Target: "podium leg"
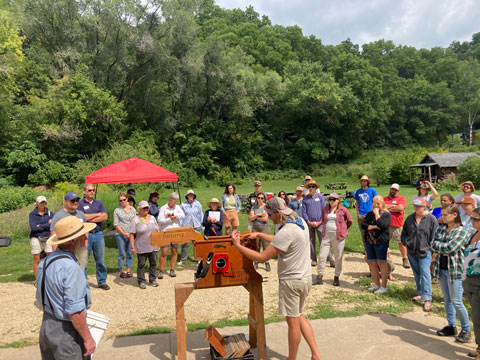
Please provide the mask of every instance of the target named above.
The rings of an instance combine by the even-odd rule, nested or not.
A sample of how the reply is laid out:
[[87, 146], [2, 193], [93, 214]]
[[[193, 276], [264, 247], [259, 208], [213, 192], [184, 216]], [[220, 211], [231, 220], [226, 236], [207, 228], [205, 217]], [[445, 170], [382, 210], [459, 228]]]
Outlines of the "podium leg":
[[193, 284], [175, 284], [175, 296], [176, 318], [177, 347], [178, 360], [187, 360], [186, 334], [187, 334], [186, 320], [185, 317], [184, 304], [194, 289]]

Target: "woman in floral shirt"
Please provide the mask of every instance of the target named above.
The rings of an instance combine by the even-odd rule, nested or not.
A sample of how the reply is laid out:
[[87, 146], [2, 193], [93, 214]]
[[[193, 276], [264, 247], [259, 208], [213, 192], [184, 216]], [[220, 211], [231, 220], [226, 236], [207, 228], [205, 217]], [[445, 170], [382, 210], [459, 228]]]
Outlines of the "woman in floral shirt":
[[[464, 256], [464, 250], [468, 244], [469, 237], [461, 222], [458, 206], [452, 204], [442, 208], [441, 213], [442, 224], [437, 229], [434, 239], [431, 244], [431, 251], [438, 253], [433, 268], [433, 276], [439, 279], [444, 301], [448, 324], [442, 329], [436, 332], [438, 336], [455, 336], [456, 341], [463, 343], [469, 342], [470, 337], [470, 325], [467, 311], [462, 300], [463, 292], [462, 279]], [[457, 336], [456, 327], [456, 316], [457, 314], [463, 328]]]
[[478, 347], [467, 355], [480, 360], [480, 276], [480, 208], [475, 208], [471, 216], [472, 225], [475, 231], [470, 238], [469, 244], [465, 252], [463, 279], [463, 285], [465, 297], [471, 306], [471, 316], [474, 329], [475, 341]]

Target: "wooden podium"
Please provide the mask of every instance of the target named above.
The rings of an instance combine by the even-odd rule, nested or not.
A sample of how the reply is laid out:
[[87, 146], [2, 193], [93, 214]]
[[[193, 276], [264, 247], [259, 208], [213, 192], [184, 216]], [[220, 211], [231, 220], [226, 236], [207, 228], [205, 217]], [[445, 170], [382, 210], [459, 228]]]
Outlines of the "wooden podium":
[[[181, 228], [170, 229], [165, 232], [154, 233], [150, 236], [152, 245], [161, 246], [172, 243], [185, 243], [192, 240], [194, 245], [194, 258], [201, 261], [195, 275], [195, 281], [191, 283], [180, 283], [175, 285], [176, 325], [178, 360], [187, 360], [186, 336], [187, 332], [184, 304], [194, 289], [202, 289], [243, 285], [250, 295], [248, 320], [249, 324], [249, 343], [252, 348], [258, 347], [258, 359], [267, 360], [262, 286], [263, 278], [254, 268], [252, 260], [242, 255], [233, 245], [230, 236], [220, 236], [204, 239], [202, 235], [194, 231], [192, 227], [185, 227]], [[242, 241], [245, 246], [256, 249], [256, 241], [244, 237], [246, 233], [242, 233]]]

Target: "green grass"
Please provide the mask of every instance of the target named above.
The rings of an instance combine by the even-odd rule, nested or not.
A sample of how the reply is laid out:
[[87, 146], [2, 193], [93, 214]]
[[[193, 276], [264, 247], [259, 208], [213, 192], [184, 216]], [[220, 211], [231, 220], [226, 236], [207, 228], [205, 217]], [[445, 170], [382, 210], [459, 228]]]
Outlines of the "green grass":
[[[388, 282], [388, 293], [383, 295], [376, 295], [365, 290], [372, 285], [371, 278], [362, 277], [354, 284], [362, 286], [363, 290], [359, 291], [351, 292], [339, 289], [331, 289], [326, 292], [326, 297], [318, 304], [311, 309], [313, 313], [309, 315], [309, 319], [324, 319], [340, 317], [354, 317], [374, 313], [382, 313], [394, 315], [400, 315], [404, 313], [412, 311], [417, 306], [422, 306], [411, 301], [411, 298], [416, 295], [415, 283], [411, 282], [407, 283], [402, 286], [392, 282]], [[432, 285], [432, 301], [434, 312], [442, 316], [445, 316], [444, 308], [442, 304], [443, 299], [439, 285]]]
[[165, 327], [149, 327], [141, 330], [137, 330], [130, 333], [121, 334], [114, 336], [117, 337], [138, 336], [145, 335], [165, 334], [175, 332], [176, 330], [171, 328]]
[[[7, 223], [18, 224], [14, 228], [17, 232], [12, 238], [12, 246], [0, 249], [0, 282], [23, 281], [34, 281], [34, 276], [32, 270], [33, 258], [30, 251], [28, 232], [28, 214], [31, 208], [25, 208], [13, 212], [0, 214], [0, 226], [3, 218]], [[97, 198], [104, 202], [109, 216], [106, 230], [112, 230], [113, 211], [118, 205], [118, 192], [111, 191], [105, 186], [99, 186]], [[281, 190], [288, 192], [294, 192], [295, 188], [302, 183], [302, 178], [290, 180], [263, 181], [262, 191], [277, 193]], [[355, 209], [350, 209], [355, 224], [349, 229], [349, 235], [346, 241], [345, 252], [363, 252], [363, 247], [356, 219]], [[117, 272], [117, 262], [118, 252], [115, 237], [106, 237], [106, 248], [105, 259], [107, 267], [109, 273]], [[194, 189], [197, 194], [197, 200], [201, 202], [205, 211], [207, 202], [213, 197], [221, 198], [224, 187], [204, 185]], [[165, 204], [172, 189], [160, 189], [153, 184], [150, 190], [137, 191], [136, 201], [147, 200], [150, 192], [158, 191], [160, 195], [159, 205]], [[355, 191], [360, 185], [353, 179], [318, 177], [315, 180], [322, 185], [322, 191], [326, 191], [324, 185], [336, 181], [346, 181], [349, 191]], [[406, 214], [413, 212], [412, 199], [417, 192], [414, 188], [406, 185], [401, 187], [400, 194], [406, 198], [407, 202]], [[249, 193], [253, 191], [253, 183], [237, 185], [237, 193]], [[248, 224], [248, 214], [240, 212], [240, 230], [245, 231]], [[384, 196], [388, 195], [389, 185], [376, 187], [378, 193]], [[89, 262], [89, 274], [95, 274], [95, 263], [92, 255]], [[184, 195], [188, 189], [183, 187], [181, 200], [184, 200]], [[392, 250], [398, 250], [398, 245], [391, 243]], [[439, 197], [434, 201], [434, 206], [439, 206]], [[134, 257], [133, 269], [136, 269], [136, 257]], [[193, 250], [190, 246], [190, 259], [193, 254]], [[182, 271], [184, 267], [177, 267], [177, 271]], [[50, 206], [54, 206], [53, 201]]]
[[11, 348], [21, 348], [34, 345], [38, 342], [35, 341], [25, 340], [21, 340], [2, 345], [0, 345], [0, 349]]

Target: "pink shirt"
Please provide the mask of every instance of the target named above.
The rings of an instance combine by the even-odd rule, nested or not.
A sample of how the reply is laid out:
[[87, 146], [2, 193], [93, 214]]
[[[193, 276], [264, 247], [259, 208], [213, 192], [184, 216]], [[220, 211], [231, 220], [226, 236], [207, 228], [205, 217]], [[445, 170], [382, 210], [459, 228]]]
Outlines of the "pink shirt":
[[[336, 214], [336, 233], [338, 241], [343, 241], [347, 237], [348, 233], [348, 229], [353, 223], [352, 218], [347, 208], [343, 206], [339, 205]], [[327, 218], [329, 211], [329, 204], [323, 208], [322, 213], [322, 237], [324, 237], [326, 233]]]

